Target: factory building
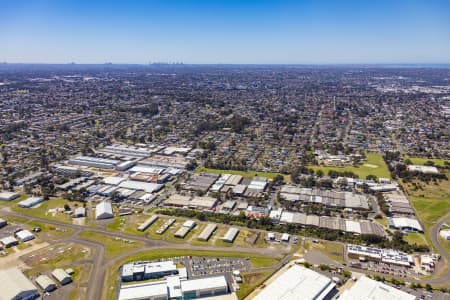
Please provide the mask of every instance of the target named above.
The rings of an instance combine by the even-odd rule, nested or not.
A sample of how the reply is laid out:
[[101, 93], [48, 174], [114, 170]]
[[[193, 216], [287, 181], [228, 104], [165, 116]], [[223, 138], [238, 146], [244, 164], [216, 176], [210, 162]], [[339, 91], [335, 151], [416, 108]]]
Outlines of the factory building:
[[217, 276], [213, 277], [208, 277], [204, 278], [181, 281], [181, 288], [184, 299], [190, 299], [195, 298], [206, 297], [217, 296], [225, 294], [229, 291], [227, 282], [224, 276]]
[[168, 199], [164, 201], [164, 205], [166, 206], [181, 207], [185, 207], [193, 209], [206, 210], [211, 210], [217, 203], [217, 199], [212, 197], [194, 197], [192, 200], [191, 197], [177, 194], [172, 194]]
[[184, 238], [189, 232], [191, 230], [196, 226], [196, 222], [192, 220], [189, 220], [185, 221], [180, 229], [175, 233], [175, 237], [180, 238]]
[[140, 300], [144, 299], [149, 300], [168, 300], [169, 298], [168, 290], [167, 285], [164, 281], [159, 281], [157, 282], [148, 282], [144, 283], [136, 284], [125, 285], [120, 288], [118, 300]]
[[0, 240], [0, 242], [4, 247], [5, 248], [9, 248], [18, 245], [18, 240], [12, 236], [8, 236]]
[[203, 231], [202, 231], [198, 237], [198, 240], [206, 241], [210, 240], [209, 239], [216, 230], [217, 229], [217, 225], [215, 224], [208, 224]]
[[233, 243], [239, 232], [239, 229], [233, 227], [229, 229], [223, 238], [223, 241], [230, 243]]
[[138, 227], [138, 231], [144, 231], [155, 222], [159, 217], [157, 215], [153, 215]]
[[34, 239], [36, 237], [28, 230], [23, 230], [16, 232], [15, 235], [21, 242], [26, 242]]
[[395, 299], [398, 300], [415, 300], [416, 296], [407, 293], [390, 286], [381, 282], [373, 280], [364, 276], [363, 276], [354, 283], [351, 288], [343, 292], [339, 299], [344, 300], [366, 299], [377, 300]]
[[107, 159], [95, 157], [87, 156], [79, 156], [77, 157], [69, 160], [69, 163], [73, 165], [77, 165], [91, 167], [102, 169], [115, 169], [117, 165], [121, 163], [121, 161], [117, 160]]
[[314, 300], [331, 299], [331, 296], [336, 293], [335, 285], [330, 278], [311, 270], [298, 265], [293, 265], [269, 284], [258, 294], [254, 298], [254, 300], [295, 300], [299, 299], [306, 300]]
[[19, 197], [20, 197], [20, 195], [19, 193], [4, 191], [5, 192], [0, 192], [0, 200], [6, 201], [10, 201], [15, 199]]
[[0, 270], [0, 299], [11, 300], [9, 299], [20, 300], [32, 300], [37, 298], [40, 296], [38, 290], [28, 278], [21, 272], [15, 268], [10, 269], [6, 269]]
[[54, 281], [50, 279], [47, 275], [39, 275], [35, 280], [36, 284], [45, 292], [50, 292], [56, 289], [57, 287], [57, 286]]
[[1, 218], [0, 219], [0, 228], [2, 228], [6, 226], [8, 224], [7, 221]]
[[55, 269], [52, 273], [52, 276], [62, 285], [68, 284], [68, 283], [72, 282], [72, 280], [71, 276], [66, 273], [67, 272], [62, 269], [58, 268], [59, 269]]
[[44, 201], [44, 198], [42, 197], [30, 197], [18, 203], [17, 205], [22, 208], [31, 208]]
[[378, 262], [382, 262], [388, 264], [398, 265], [410, 267], [410, 266], [414, 265], [414, 260], [412, 256], [406, 253], [390, 249], [384, 249], [372, 247], [363, 246], [359, 245], [347, 244], [347, 253], [348, 257], [355, 259], [362, 260], [368, 260]]
[[140, 283], [140, 284], [123, 285], [120, 290], [118, 300], [137, 300], [146, 299], [156, 300], [179, 299], [193, 299], [205, 297], [219, 296], [229, 293], [229, 288], [226, 280], [224, 276], [218, 276], [195, 279], [183, 279], [178, 276], [169, 276], [164, 280], [153, 282]]
[[164, 261], [160, 262], [156, 262], [148, 263], [150, 262], [138, 263], [131, 263], [123, 265], [121, 271], [121, 279], [125, 282], [129, 281], [144, 280], [163, 277], [171, 275], [175, 275], [179, 272], [175, 264], [171, 261]]
[[408, 218], [404, 217], [394, 217], [392, 218], [388, 218], [389, 227], [393, 229], [394, 229], [413, 232], [417, 232], [424, 233], [423, 229], [421, 225], [417, 219]]
[[111, 203], [107, 201], [99, 203], [96, 207], [96, 212], [95, 210], [96, 218], [97, 220], [101, 219], [105, 219], [112, 218], [114, 217]]

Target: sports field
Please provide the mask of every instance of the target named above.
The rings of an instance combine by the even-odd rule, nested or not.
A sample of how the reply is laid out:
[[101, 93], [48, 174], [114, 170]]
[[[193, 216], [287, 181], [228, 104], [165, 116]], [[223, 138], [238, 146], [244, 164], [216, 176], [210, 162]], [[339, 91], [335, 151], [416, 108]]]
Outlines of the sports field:
[[315, 171], [322, 170], [326, 176], [330, 170], [338, 171], [339, 172], [350, 171], [356, 174], [361, 178], [365, 178], [369, 175], [374, 175], [380, 178], [391, 178], [390, 173], [386, 164], [383, 159], [382, 154], [372, 153], [366, 153], [367, 161], [357, 167], [351, 166], [338, 167], [316, 166], [307, 166]]

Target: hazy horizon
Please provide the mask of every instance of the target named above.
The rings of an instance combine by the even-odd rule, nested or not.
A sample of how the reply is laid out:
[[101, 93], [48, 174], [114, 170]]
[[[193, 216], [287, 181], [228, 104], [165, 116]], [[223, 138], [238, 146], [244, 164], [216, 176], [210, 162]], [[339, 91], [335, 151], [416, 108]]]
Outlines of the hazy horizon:
[[393, 0], [367, 1], [213, 1], [120, 1], [55, 0], [15, 1], [0, 0], [1, 7], [0, 16], [0, 62], [62, 64], [73, 62], [80, 64], [102, 64], [108, 62], [116, 64], [146, 64], [150, 62], [182, 62], [186, 64], [291, 64], [309, 65], [376, 64], [450, 64], [450, 1]]

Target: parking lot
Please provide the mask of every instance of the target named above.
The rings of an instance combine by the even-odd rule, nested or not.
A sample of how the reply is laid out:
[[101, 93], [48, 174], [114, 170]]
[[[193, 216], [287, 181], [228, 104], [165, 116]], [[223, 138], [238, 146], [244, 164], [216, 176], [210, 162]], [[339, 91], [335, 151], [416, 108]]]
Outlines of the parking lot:
[[406, 278], [410, 276], [415, 274], [412, 268], [410, 267], [401, 266], [383, 263], [371, 262], [366, 262], [352, 261], [351, 264], [352, 267], [358, 268], [375, 272], [380, 273], [380, 275], [386, 274], [387, 275], [397, 276]]
[[198, 257], [194, 257], [190, 259], [190, 264], [192, 276], [201, 276], [217, 274], [231, 273], [234, 270], [246, 271], [250, 269], [251, 266], [249, 260], [245, 259], [237, 258], [214, 258]]

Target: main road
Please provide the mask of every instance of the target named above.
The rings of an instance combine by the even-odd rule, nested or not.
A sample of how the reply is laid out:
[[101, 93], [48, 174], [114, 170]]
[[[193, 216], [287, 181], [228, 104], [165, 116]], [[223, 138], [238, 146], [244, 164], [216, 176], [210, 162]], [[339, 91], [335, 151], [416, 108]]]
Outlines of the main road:
[[[275, 249], [265, 248], [228, 247], [206, 246], [195, 246], [190, 244], [186, 244], [153, 239], [143, 236], [130, 235], [115, 231], [111, 231], [101, 228], [90, 227], [30, 216], [23, 214], [4, 210], [0, 210], [0, 215], [26, 219], [29, 220], [73, 229], [74, 231], [69, 237], [59, 240], [53, 241], [50, 243], [72, 242], [81, 244], [89, 247], [95, 249], [93, 260], [93, 267], [88, 286], [87, 297], [88, 300], [98, 300], [102, 298], [102, 287], [105, 282], [105, 277], [107, 269], [119, 261], [133, 254], [156, 249], [182, 249], [187, 251], [192, 250], [221, 251], [248, 252], [273, 257], [279, 257], [281, 253]], [[114, 258], [106, 260], [105, 255], [105, 246], [101, 242], [87, 241], [77, 236], [82, 232], [94, 232], [114, 237], [131, 240], [140, 241], [144, 243], [143, 247], [126, 252]], [[287, 256], [282, 259], [274, 268], [280, 267], [286, 263], [287, 258], [292, 256]]]
[[[63, 241], [79, 243], [95, 249], [93, 261], [93, 268], [88, 289], [87, 296], [87, 300], [96, 300], [101, 299], [101, 295], [102, 289], [97, 288], [104, 285], [106, 270], [118, 261], [130, 255], [148, 250], [162, 249], [166, 248], [190, 250], [201, 250], [234, 251], [254, 253], [268, 256], [279, 257], [281, 253], [273, 249], [267, 248], [226, 247], [206, 246], [197, 246], [160, 240], [151, 239], [144, 236], [137, 236], [115, 231], [111, 231], [101, 228], [90, 227], [62, 222], [36, 217], [28, 216], [24, 214], [8, 211], [0, 210], [0, 215], [22, 218], [43, 223], [74, 229], [74, 232], [68, 237], [55, 243]], [[114, 237], [145, 242], [142, 248], [126, 252], [114, 258], [107, 260], [104, 255], [105, 247], [102, 243], [98, 242], [88, 241], [77, 236], [83, 231], [94, 232]], [[411, 278], [410, 281], [417, 282], [424, 284], [441, 284], [450, 282], [450, 256], [439, 240], [439, 230], [445, 222], [450, 221], [450, 213], [438, 220], [431, 228], [429, 232], [432, 243], [441, 255], [442, 259], [446, 259], [448, 268], [446, 273], [438, 278], [419, 280]], [[287, 255], [275, 268], [281, 267], [291, 255]], [[399, 277], [391, 276], [400, 280], [405, 279]], [[352, 270], [361, 272], [360, 268]], [[369, 274], [377, 274], [372, 272], [366, 271]]]

